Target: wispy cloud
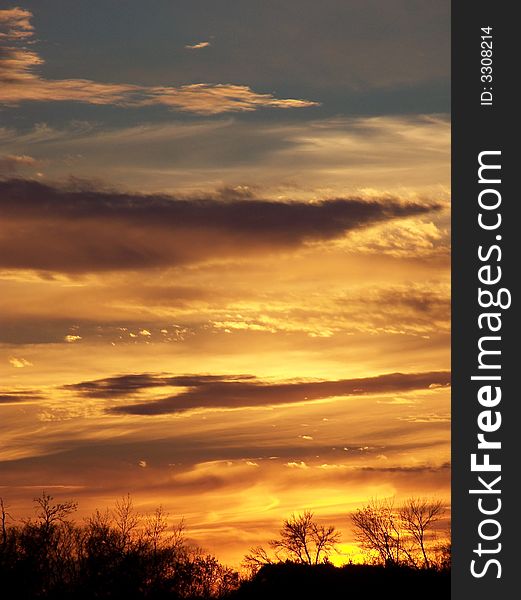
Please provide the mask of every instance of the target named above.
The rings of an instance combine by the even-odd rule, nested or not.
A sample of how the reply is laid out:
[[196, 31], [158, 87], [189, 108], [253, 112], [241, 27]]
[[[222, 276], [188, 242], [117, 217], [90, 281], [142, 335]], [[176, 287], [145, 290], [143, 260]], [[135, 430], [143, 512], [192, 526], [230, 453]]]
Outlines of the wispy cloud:
[[[41, 168], [47, 176], [55, 178], [63, 176], [63, 156], [69, 157], [67, 167], [83, 178], [96, 177], [143, 191], [169, 190], [184, 194], [213, 193], [220, 187], [229, 199], [232, 192], [243, 197], [254, 195], [278, 199], [303, 200], [351, 195], [374, 197], [390, 194], [411, 200], [433, 198], [444, 202], [448, 209], [450, 190], [450, 122], [445, 114], [397, 117], [302, 120], [253, 121], [232, 117], [208, 118], [185, 121], [178, 119], [119, 128], [92, 122], [63, 123], [59, 129], [42, 123], [30, 130], [0, 128], [0, 154], [28, 154], [45, 161]], [[358, 240], [357, 244], [369, 255], [383, 246], [402, 256], [408, 239], [415, 246], [409, 254], [426, 254], [432, 246], [446, 245], [448, 234], [439, 239], [439, 219], [434, 226], [424, 227], [422, 232], [414, 223], [402, 224], [399, 231], [390, 230]], [[444, 221], [448, 227], [448, 210]]]
[[9, 360], [9, 364], [14, 368], [23, 368], [33, 366], [31, 362], [24, 358], [20, 357], [10, 357]]
[[22, 40], [29, 38], [33, 35], [34, 29], [30, 21], [33, 15], [30, 11], [17, 7], [13, 8], [0, 10], [0, 40]]
[[[262, 108], [298, 108], [316, 106], [316, 102], [299, 99], [278, 99], [273, 94], [256, 92], [246, 85], [196, 83], [177, 87], [167, 86], [143, 86], [131, 84], [101, 83], [86, 79], [69, 79], [53, 80], [42, 78], [34, 69], [45, 62], [38, 54], [23, 47], [11, 46], [4, 43], [0, 48], [0, 104], [13, 105], [28, 101], [70, 101], [101, 105], [114, 105], [130, 107], [140, 107], [156, 105], [162, 105], [174, 110], [210, 115], [228, 112], [247, 112]], [[0, 11], [0, 24], [4, 23], [6, 31], [0, 41], [14, 42], [30, 37], [33, 31], [30, 21], [31, 13], [17, 9]]]

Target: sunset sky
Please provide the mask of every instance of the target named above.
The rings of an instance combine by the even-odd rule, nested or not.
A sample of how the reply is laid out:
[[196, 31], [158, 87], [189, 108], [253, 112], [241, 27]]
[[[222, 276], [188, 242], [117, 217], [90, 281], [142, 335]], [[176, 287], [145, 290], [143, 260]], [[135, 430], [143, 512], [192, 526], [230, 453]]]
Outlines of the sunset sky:
[[0, 492], [16, 517], [28, 515], [33, 497], [44, 489], [57, 497], [78, 499], [82, 516], [130, 492], [139, 511], [148, 511], [161, 503], [174, 521], [184, 517], [189, 537], [229, 563], [237, 566], [250, 547], [268, 542], [288, 515], [308, 508], [343, 532], [343, 560], [356, 553], [348, 514], [373, 497], [437, 496], [448, 503], [450, 490], [450, 186], [449, 1], [399, 0], [157, 0], [153, 2], [104, 0], [47, 0], [8, 5], [0, 13]]

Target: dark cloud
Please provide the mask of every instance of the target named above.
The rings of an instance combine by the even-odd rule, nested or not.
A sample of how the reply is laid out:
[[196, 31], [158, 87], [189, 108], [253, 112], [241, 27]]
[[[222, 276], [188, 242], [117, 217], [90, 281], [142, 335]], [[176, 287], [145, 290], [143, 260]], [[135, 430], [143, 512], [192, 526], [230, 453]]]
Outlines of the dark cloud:
[[407, 465], [388, 467], [358, 467], [361, 471], [381, 473], [381, 474], [388, 473], [409, 473], [413, 474], [420, 473], [435, 473], [441, 471], [446, 471], [451, 469], [451, 462], [446, 462], [439, 465], [419, 465], [407, 466]]
[[[118, 344], [143, 342], [152, 339], [156, 341], [184, 341], [186, 337], [204, 331], [204, 327], [196, 324], [174, 325], [167, 321], [163, 322], [146, 321], [140, 319], [104, 322], [64, 315], [59, 318], [43, 317], [24, 314], [18, 314], [7, 314], [0, 317], [0, 343], [15, 344], [37, 344], [60, 343], [66, 341], [66, 336], [79, 335], [83, 341], [92, 341], [113, 342]], [[177, 302], [176, 290], [171, 290], [171, 298], [165, 292], [165, 299], [148, 299], [146, 287], [143, 297], [143, 305], [150, 306], [169, 300], [169, 307], [178, 307], [183, 301]], [[74, 304], [75, 299], [71, 298], [70, 305], [72, 309], [77, 308]], [[148, 331], [152, 337], [142, 335], [143, 330]], [[56, 309], [53, 305], [49, 303], [49, 307]], [[205, 296], [203, 291], [200, 296]]]
[[382, 291], [378, 298], [382, 306], [402, 306], [415, 312], [433, 318], [433, 314], [441, 318], [450, 318], [450, 295], [439, 290], [435, 289], [431, 286], [423, 288], [413, 287], [412, 286], [408, 289], [391, 289]]
[[416, 335], [447, 334], [450, 330], [450, 290], [447, 284], [440, 282], [430, 281], [423, 285], [417, 283], [371, 290], [364, 289], [365, 294], [352, 295], [346, 294], [339, 297], [334, 301], [338, 307], [337, 322], [341, 320], [353, 328], [359, 327], [366, 331], [394, 331]]
[[31, 390], [27, 390], [25, 391], [0, 391], [0, 405], [5, 404], [12, 404], [16, 403], [37, 401], [42, 399], [41, 395], [35, 391]]
[[198, 408], [232, 408], [277, 405], [309, 401], [340, 396], [358, 396], [373, 394], [406, 392], [417, 389], [427, 389], [431, 386], [445, 386], [450, 384], [450, 373], [445, 371], [407, 374], [396, 373], [367, 378], [330, 381], [271, 383], [261, 381], [249, 375], [227, 376], [194, 375], [169, 377], [165, 375], [141, 374], [122, 375], [111, 378], [85, 382], [66, 386], [66, 389], [75, 391], [84, 396], [98, 398], [122, 398], [148, 388], [171, 387], [189, 388], [174, 395], [135, 404], [129, 404], [111, 409], [117, 413], [152, 415], [171, 413], [179, 413]]
[[24, 315], [20, 316], [16, 315], [7, 315], [5, 316], [0, 316], [0, 343], [15, 344], [54, 343], [58, 343], [63, 341], [65, 336], [70, 333], [71, 319], [66, 319], [40, 318]]
[[[106, 496], [109, 492], [119, 496], [121, 490], [166, 492], [201, 493], [227, 488], [243, 489], [247, 486], [258, 484], [260, 479], [268, 480], [280, 491], [293, 489], [296, 482], [306, 481], [315, 485], [334, 483], [336, 486], [373, 484], [377, 482], [400, 483], [407, 489], [415, 488], [421, 482], [423, 488], [439, 485], [450, 473], [450, 464], [421, 464], [410, 466], [383, 466], [367, 467], [360, 464], [352, 454], [333, 452], [329, 446], [314, 444], [307, 448], [290, 446], [262, 445], [263, 456], [259, 456], [259, 447], [252, 444], [245, 447], [229, 447], [201, 437], [195, 440], [187, 437], [180, 439], [173, 437], [168, 439], [129, 442], [116, 440], [99, 444], [91, 441], [64, 440], [49, 447], [50, 454], [0, 461], [3, 479], [6, 484], [13, 486], [42, 480], [42, 472], [46, 475], [46, 486], [67, 484], [78, 486], [74, 496], [99, 492]], [[196, 471], [200, 463], [227, 463], [231, 460], [237, 468], [245, 464], [247, 452], [251, 452], [260, 468], [237, 472], [232, 469], [227, 472], [221, 469]], [[408, 452], [427, 450], [433, 453], [439, 449], [434, 442], [424, 442], [411, 445], [395, 445], [385, 451]], [[279, 470], [292, 461], [305, 462], [306, 468], [291, 468], [291, 477]], [[146, 457], [148, 468], [143, 470], [138, 464], [142, 457]], [[271, 460], [270, 453], [278, 457]]]
[[75, 384], [67, 385], [63, 388], [79, 392], [83, 396], [95, 398], [105, 398], [127, 396], [132, 393], [149, 388], [157, 388], [166, 386], [195, 388], [205, 386], [211, 383], [220, 382], [218, 383], [255, 379], [250, 375], [227, 376], [223, 381], [223, 376], [201, 375], [171, 376], [159, 374], [128, 374]]
[[62, 388], [79, 392], [82, 396], [98, 398], [127, 396], [132, 393], [151, 387], [158, 387], [166, 385], [164, 378], [163, 379], [160, 375], [144, 374], [136, 374], [122, 375], [93, 381], [83, 382], [76, 384], [66, 385]]
[[0, 266], [7, 268], [21, 268], [74, 273], [79, 272], [134, 269], [183, 264], [270, 251], [294, 249], [307, 243], [335, 239], [353, 230], [397, 218], [423, 214], [439, 209], [438, 205], [406, 204], [390, 199], [367, 201], [357, 198], [332, 199], [314, 203], [249, 200], [182, 199], [169, 196], [128, 194], [109, 191], [82, 189], [65, 190], [33, 181], [17, 180], [0, 181], [0, 203], [4, 232], [0, 242]]

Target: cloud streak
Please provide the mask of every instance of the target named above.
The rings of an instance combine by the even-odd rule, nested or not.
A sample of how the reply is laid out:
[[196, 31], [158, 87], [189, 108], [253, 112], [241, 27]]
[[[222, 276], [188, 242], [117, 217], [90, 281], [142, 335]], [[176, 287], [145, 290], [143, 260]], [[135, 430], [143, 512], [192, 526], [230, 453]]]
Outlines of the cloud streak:
[[203, 41], [203, 42], [196, 43], [192, 45], [185, 45], [185, 49], [192, 50], [196, 50], [206, 48], [212, 45], [211, 44], [211, 43], [207, 41]]
[[[126, 107], [140, 107], [161, 105], [170, 109], [204, 115], [211, 115], [229, 112], [250, 112], [264, 107], [282, 109], [318, 106], [317, 102], [299, 99], [278, 99], [273, 94], [256, 92], [246, 85], [195, 83], [179, 86], [145, 86], [133, 84], [103, 83], [85, 79], [70, 79], [52, 80], [43, 78], [34, 70], [45, 62], [38, 54], [25, 48], [5, 44], [24, 41], [32, 36], [33, 28], [30, 23], [31, 13], [20, 9], [0, 10], [0, 27], [4, 30], [0, 34], [0, 104], [11, 106], [24, 102], [50, 102], [63, 101], [80, 102], [97, 105], [116, 105]], [[195, 50], [205, 47], [210, 43], [204, 42], [190, 47]]]
[[356, 198], [333, 199], [315, 203], [248, 200], [181, 199], [170, 196], [129, 194], [95, 190], [67, 190], [27, 180], [0, 181], [0, 203], [5, 234], [0, 241], [0, 267], [70, 272], [123, 270], [188, 264], [251, 254], [295, 249], [310, 243], [337, 239], [351, 231], [394, 219], [429, 213], [438, 209], [438, 205], [407, 204], [387, 199], [367, 201]]
[[88, 381], [65, 386], [67, 390], [75, 392], [85, 397], [105, 399], [116, 398], [126, 398], [146, 389], [167, 387], [184, 388], [176, 394], [150, 401], [128, 404], [110, 409], [115, 413], [143, 415], [154, 415], [184, 412], [195, 409], [214, 409], [285, 405], [337, 397], [362, 396], [370, 394], [397, 393], [430, 388], [433, 384], [437, 386], [450, 386], [450, 373], [445, 371], [422, 373], [395, 373], [382, 375], [375, 377], [330, 381], [269, 383], [261, 381], [250, 375], [226, 376], [195, 375], [189, 376], [171, 376], [147, 374], [132, 374], [92, 381]]

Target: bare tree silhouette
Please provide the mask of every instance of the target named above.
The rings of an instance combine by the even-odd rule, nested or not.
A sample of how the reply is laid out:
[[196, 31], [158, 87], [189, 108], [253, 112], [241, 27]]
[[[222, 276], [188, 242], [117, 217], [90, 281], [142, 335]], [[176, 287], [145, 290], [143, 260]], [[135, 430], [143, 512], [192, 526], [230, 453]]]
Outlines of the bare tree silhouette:
[[426, 544], [429, 531], [435, 523], [441, 519], [444, 511], [442, 502], [439, 500], [430, 500], [411, 497], [399, 508], [399, 515], [404, 531], [411, 536], [418, 548], [423, 560], [423, 565], [426, 569], [431, 567], [431, 561], [428, 556]]
[[305, 510], [303, 514], [292, 514], [290, 518], [285, 520], [279, 533], [280, 537], [270, 542], [270, 546], [278, 553], [283, 552], [291, 559], [295, 559], [299, 562], [311, 565], [329, 557], [340, 538], [340, 534], [333, 525], [325, 526], [319, 525], [315, 520], [312, 512]]
[[366, 507], [356, 510], [351, 519], [355, 529], [356, 538], [361, 547], [368, 551], [376, 554], [381, 562], [388, 565], [397, 564], [405, 564], [417, 568], [422, 567], [428, 569], [434, 566], [435, 559], [429, 557], [428, 542], [433, 536], [433, 525], [442, 518], [444, 511], [442, 502], [438, 500], [432, 500], [417, 498], [410, 498], [396, 509], [392, 498], [382, 500], [372, 499]]
[[7, 540], [7, 523], [11, 516], [7, 511], [8, 507], [5, 504], [3, 498], [0, 498], [0, 513], [1, 517], [2, 539], [2, 544], [6, 546]]
[[278, 538], [270, 541], [269, 546], [274, 550], [275, 558], [271, 558], [268, 552], [261, 546], [253, 547], [245, 557], [243, 565], [254, 573], [265, 564], [272, 564], [278, 560], [288, 560], [309, 565], [316, 565], [323, 561], [327, 561], [340, 539], [340, 534], [333, 525], [321, 525], [316, 521], [312, 512], [305, 511], [301, 514], [292, 514], [290, 518], [284, 520]]
[[399, 563], [402, 550], [400, 536], [400, 531], [397, 517], [395, 513], [393, 500], [388, 499], [384, 500], [371, 499], [367, 506], [357, 510], [351, 517], [354, 525], [356, 538], [361, 547], [369, 551], [376, 552], [383, 563], [388, 565]]
[[45, 531], [49, 531], [53, 525], [59, 522], [65, 523], [70, 515], [77, 510], [78, 506], [77, 502], [71, 500], [63, 502], [53, 503], [54, 497], [48, 494], [44, 490], [41, 496], [34, 498], [34, 501], [37, 506], [37, 517]]

